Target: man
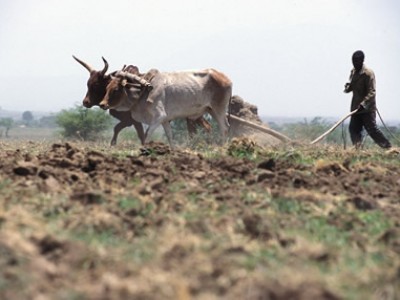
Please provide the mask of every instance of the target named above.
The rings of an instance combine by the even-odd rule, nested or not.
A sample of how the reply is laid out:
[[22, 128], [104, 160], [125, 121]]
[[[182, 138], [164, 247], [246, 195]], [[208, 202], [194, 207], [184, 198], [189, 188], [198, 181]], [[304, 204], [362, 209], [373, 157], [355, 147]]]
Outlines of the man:
[[365, 54], [359, 50], [352, 55], [352, 62], [354, 67], [351, 72], [349, 82], [345, 84], [344, 92], [346, 93], [353, 92], [353, 95], [351, 105], [351, 111], [358, 110], [351, 118], [349, 128], [351, 139], [353, 144], [357, 149], [361, 147], [362, 141], [362, 131], [364, 127], [370, 136], [380, 147], [388, 149], [392, 147], [389, 141], [378, 128], [376, 122], [376, 85], [374, 72], [364, 65]]

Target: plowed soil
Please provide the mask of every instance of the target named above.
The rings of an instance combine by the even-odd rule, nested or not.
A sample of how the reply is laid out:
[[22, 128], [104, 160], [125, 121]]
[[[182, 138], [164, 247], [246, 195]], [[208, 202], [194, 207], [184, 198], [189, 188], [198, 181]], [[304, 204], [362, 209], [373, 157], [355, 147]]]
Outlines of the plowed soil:
[[173, 150], [161, 143], [152, 143], [144, 148], [111, 148], [85, 144], [64, 143], [45, 145], [34, 143], [0, 143], [0, 299], [362, 299], [400, 299], [400, 168], [398, 152], [386, 153], [379, 150], [359, 152], [326, 148], [296, 149], [288, 146], [277, 149], [262, 148], [247, 141], [240, 141], [210, 152], [195, 152], [187, 150]]

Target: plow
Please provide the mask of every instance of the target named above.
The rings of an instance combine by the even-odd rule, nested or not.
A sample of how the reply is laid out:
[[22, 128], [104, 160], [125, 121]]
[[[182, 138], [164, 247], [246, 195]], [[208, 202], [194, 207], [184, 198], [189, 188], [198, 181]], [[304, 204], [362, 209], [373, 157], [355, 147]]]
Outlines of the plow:
[[232, 120], [239, 122], [239, 123], [251, 128], [262, 132], [270, 135], [285, 143], [292, 142], [292, 140], [288, 137], [270, 128], [252, 122], [241, 118], [234, 115], [231, 115], [228, 117]]
[[[230, 115], [229, 118], [253, 129], [257, 130], [270, 135], [285, 143], [293, 143], [294, 141], [285, 135], [265, 126], [246, 120], [234, 115]], [[332, 132], [347, 119], [353, 115], [359, 110], [357, 109], [356, 109], [343, 117], [339, 120], [325, 132], [311, 142], [310, 141], [310, 145], [313, 145], [321, 141]]]

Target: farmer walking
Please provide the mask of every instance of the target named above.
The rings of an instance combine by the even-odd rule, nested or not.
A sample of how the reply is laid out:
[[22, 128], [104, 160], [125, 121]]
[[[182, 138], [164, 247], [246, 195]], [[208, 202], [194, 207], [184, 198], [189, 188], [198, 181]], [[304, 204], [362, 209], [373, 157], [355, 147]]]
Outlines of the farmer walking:
[[378, 128], [376, 122], [376, 88], [375, 75], [373, 71], [364, 65], [365, 54], [359, 50], [352, 54], [352, 62], [354, 67], [351, 71], [349, 82], [345, 84], [344, 92], [346, 93], [353, 92], [351, 107], [351, 111], [358, 109], [357, 113], [351, 116], [349, 129], [351, 140], [356, 149], [360, 148], [362, 144], [362, 132], [363, 127], [376, 144], [383, 148], [388, 149], [392, 147], [389, 141]]

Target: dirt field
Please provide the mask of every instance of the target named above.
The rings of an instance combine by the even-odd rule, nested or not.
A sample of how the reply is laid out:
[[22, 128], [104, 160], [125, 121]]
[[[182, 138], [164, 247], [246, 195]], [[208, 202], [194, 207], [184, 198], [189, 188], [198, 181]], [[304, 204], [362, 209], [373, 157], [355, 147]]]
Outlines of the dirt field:
[[354, 151], [323, 147], [310, 148], [297, 146], [261, 147], [246, 139], [239, 139], [223, 147], [209, 147], [199, 151], [179, 150], [170, 151], [163, 143], [152, 143], [144, 149], [128, 143], [112, 148], [95, 144], [73, 143], [0, 142], [0, 299], [312, 299], [400, 299], [400, 155], [394, 151], [390, 153], [379, 150]]

